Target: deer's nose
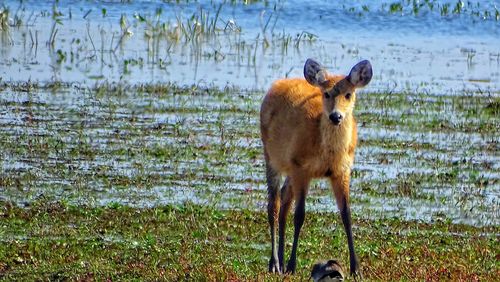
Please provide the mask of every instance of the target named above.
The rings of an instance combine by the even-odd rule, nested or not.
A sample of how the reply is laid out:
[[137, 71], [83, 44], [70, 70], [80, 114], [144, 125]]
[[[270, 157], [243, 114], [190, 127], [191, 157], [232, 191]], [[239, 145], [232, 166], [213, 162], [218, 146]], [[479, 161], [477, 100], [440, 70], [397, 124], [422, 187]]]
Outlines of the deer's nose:
[[334, 112], [329, 115], [329, 119], [331, 120], [333, 124], [338, 125], [340, 124], [343, 118], [343, 116], [338, 112]]

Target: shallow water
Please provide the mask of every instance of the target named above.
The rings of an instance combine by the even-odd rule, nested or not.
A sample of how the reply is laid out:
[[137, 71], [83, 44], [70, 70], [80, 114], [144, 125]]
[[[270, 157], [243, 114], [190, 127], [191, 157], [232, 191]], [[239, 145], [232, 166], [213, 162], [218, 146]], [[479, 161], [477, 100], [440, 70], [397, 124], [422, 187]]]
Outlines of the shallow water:
[[[165, 88], [164, 93], [147, 93], [131, 88], [123, 92], [104, 87], [104, 91], [78, 87], [52, 89], [38, 88], [28, 93], [7, 86], [0, 94], [0, 133], [1, 199], [27, 205], [38, 199], [61, 200], [79, 204], [105, 205], [117, 202], [133, 206], [149, 206], [187, 201], [227, 208], [245, 208], [266, 209], [266, 195], [261, 147], [258, 129], [258, 109], [263, 93], [230, 89], [225, 91]], [[419, 127], [418, 122], [428, 116], [437, 116], [438, 107], [427, 108], [425, 101], [430, 98], [422, 94], [406, 94], [410, 103], [402, 101], [392, 105], [395, 98], [386, 95], [369, 94], [359, 97], [357, 109], [361, 113], [370, 107], [381, 113], [383, 108], [389, 113], [402, 111], [409, 106], [416, 111], [411, 115], [401, 117], [397, 125], [385, 124], [386, 120], [359, 115], [359, 146], [357, 150], [352, 183], [352, 205], [356, 216], [373, 218], [396, 217], [429, 221], [441, 220], [478, 225], [500, 225], [499, 195], [500, 159], [498, 152], [498, 126], [484, 126], [494, 123], [497, 117], [484, 110], [488, 105], [488, 100], [481, 97], [466, 98], [456, 95], [437, 98], [436, 103], [446, 105], [451, 125], [443, 129], [438, 123], [431, 128]], [[307, 209], [336, 211], [326, 181], [313, 182]], [[473, 109], [479, 116], [463, 128], [453, 121]], [[477, 132], [468, 129], [483, 128]]]
[[[436, 95], [460, 92], [465, 89], [473, 91], [498, 92], [500, 87], [500, 22], [497, 18], [499, 2], [486, 1], [466, 2], [461, 13], [452, 13], [457, 1], [430, 1], [434, 8], [422, 1], [418, 12], [414, 12], [412, 4], [404, 4], [401, 12], [390, 12], [391, 1], [293, 1], [259, 2], [246, 5], [240, 2], [233, 4], [209, 1], [172, 3], [159, 1], [105, 2], [63, 2], [57, 4], [59, 24], [54, 24], [53, 2], [37, 1], [5, 1], [4, 5], [10, 9], [11, 23], [15, 23], [16, 16], [23, 21], [19, 27], [11, 27], [8, 32], [2, 32], [0, 51], [0, 75], [3, 81], [51, 81], [78, 82], [91, 85], [97, 81], [158, 82], [173, 82], [185, 85], [197, 84], [218, 86], [235, 85], [242, 88], [267, 89], [273, 80], [286, 76], [302, 76], [302, 67], [306, 58], [314, 57], [335, 73], [346, 73], [360, 59], [372, 60], [375, 75], [369, 89], [383, 91], [398, 91], [407, 90], [427, 92]], [[189, 41], [183, 36], [178, 42], [152, 28], [165, 24], [165, 30], [173, 31], [182, 22], [189, 28], [197, 23], [190, 18], [202, 15], [211, 20], [217, 18], [216, 33], [202, 34]], [[314, 34], [314, 40], [305, 39], [297, 41], [297, 35], [303, 32]], [[126, 17], [125, 25], [130, 33], [125, 36], [120, 24], [121, 15]], [[448, 13], [444, 16], [440, 11], [446, 3], [450, 4]], [[53, 44], [49, 44], [53, 26], [56, 31]], [[267, 48], [264, 39], [269, 42]]]

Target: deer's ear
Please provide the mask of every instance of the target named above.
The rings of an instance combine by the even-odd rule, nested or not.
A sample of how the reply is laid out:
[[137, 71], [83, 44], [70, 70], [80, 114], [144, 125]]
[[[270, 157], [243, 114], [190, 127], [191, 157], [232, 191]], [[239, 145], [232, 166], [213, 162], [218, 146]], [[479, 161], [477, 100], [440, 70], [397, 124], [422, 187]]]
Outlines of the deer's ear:
[[351, 70], [347, 78], [355, 87], [361, 87], [365, 86], [371, 81], [372, 75], [372, 68], [371, 63], [367, 60], [363, 60], [354, 66]]
[[327, 72], [319, 63], [312, 59], [307, 59], [304, 66], [304, 76], [307, 81], [311, 84], [315, 86], [320, 86], [327, 82]]

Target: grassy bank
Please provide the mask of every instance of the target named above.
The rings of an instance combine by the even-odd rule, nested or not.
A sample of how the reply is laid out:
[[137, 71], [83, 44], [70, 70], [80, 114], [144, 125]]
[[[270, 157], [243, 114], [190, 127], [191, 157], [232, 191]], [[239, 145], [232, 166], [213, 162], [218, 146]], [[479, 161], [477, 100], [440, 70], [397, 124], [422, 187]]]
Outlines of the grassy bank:
[[[221, 211], [212, 207], [186, 204], [153, 208], [137, 209], [114, 204], [103, 207], [74, 206], [59, 202], [52, 203], [39, 201], [26, 208], [20, 208], [3, 202], [0, 214], [0, 233], [3, 242], [0, 246], [0, 278], [4, 280], [98, 280], [185, 280], [282, 280], [282, 276], [266, 274], [269, 250], [267, 224], [265, 213], [246, 210]], [[358, 253], [366, 280], [432, 280], [495, 281], [500, 273], [498, 260], [499, 248], [498, 239], [499, 227], [478, 228], [441, 222], [429, 224], [396, 220], [373, 221], [354, 218]], [[307, 216], [299, 248], [298, 274], [286, 279], [297, 282], [308, 278], [310, 269], [315, 260], [338, 257], [344, 265], [348, 265], [346, 240], [337, 215], [309, 212]]]

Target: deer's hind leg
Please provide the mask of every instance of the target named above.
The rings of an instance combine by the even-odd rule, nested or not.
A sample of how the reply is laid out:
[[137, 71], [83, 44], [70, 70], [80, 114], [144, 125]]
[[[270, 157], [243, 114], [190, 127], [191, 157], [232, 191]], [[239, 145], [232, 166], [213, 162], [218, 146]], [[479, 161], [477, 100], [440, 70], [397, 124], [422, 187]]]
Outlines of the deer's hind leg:
[[291, 205], [293, 202], [293, 190], [290, 184], [290, 179], [291, 178], [287, 177], [281, 189], [281, 199], [282, 201], [279, 214], [279, 246], [278, 251], [279, 263], [281, 271], [284, 271], [284, 248], [285, 242], [286, 220], [290, 210]]
[[296, 267], [296, 262], [298, 243], [300, 232], [304, 222], [305, 218], [305, 202], [308, 191], [310, 179], [299, 174], [295, 174], [291, 180], [291, 185], [293, 193], [291, 193], [296, 203], [295, 207], [294, 218], [294, 235], [292, 249], [289, 260], [287, 264], [286, 273], [295, 273]]
[[281, 176], [277, 171], [272, 168], [268, 162], [266, 162], [266, 178], [267, 182], [268, 202], [267, 213], [268, 211], [268, 220], [270, 228], [271, 242], [271, 256], [269, 262], [269, 272], [281, 273], [282, 269], [280, 268], [279, 263], [278, 252], [276, 242], [276, 229], [278, 221], [278, 212], [280, 209], [280, 200], [279, 189]]

